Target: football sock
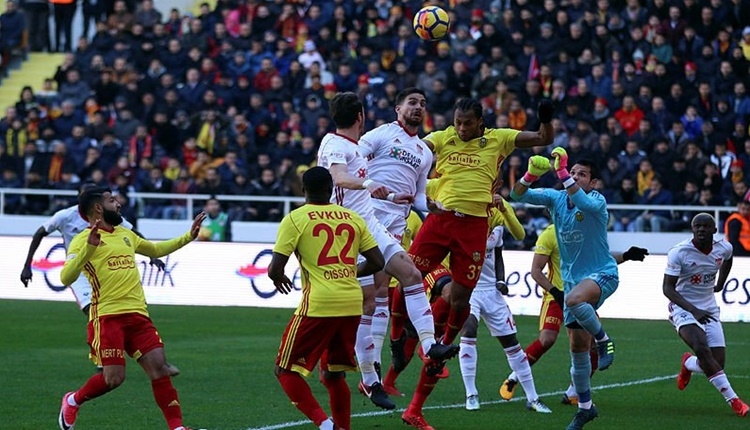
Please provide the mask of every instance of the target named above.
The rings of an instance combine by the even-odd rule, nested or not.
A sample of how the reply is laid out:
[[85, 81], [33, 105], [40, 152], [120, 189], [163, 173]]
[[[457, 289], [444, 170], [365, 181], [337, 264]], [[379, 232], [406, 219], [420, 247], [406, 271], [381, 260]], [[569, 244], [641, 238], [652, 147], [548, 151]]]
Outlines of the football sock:
[[695, 356], [690, 356], [685, 362], [685, 367], [692, 372], [697, 373], [705, 373], [702, 369], [699, 364], [698, 358]]
[[360, 370], [363, 383], [368, 386], [378, 382], [378, 377], [375, 371], [372, 352], [374, 348], [371, 332], [372, 321], [373, 317], [368, 315], [362, 315], [359, 324], [355, 346], [355, 352]]
[[424, 287], [422, 283], [413, 285], [402, 288], [405, 299], [409, 318], [418, 334], [424, 352], [426, 355], [430, 348], [435, 342], [435, 337], [433, 315], [426, 296], [424, 292]]
[[525, 348], [525, 352], [530, 365], [535, 364], [549, 349], [549, 347], [546, 347], [537, 339]]
[[407, 409], [408, 410], [417, 413], [421, 413], [422, 409], [427, 398], [434, 389], [439, 379], [437, 376], [431, 376], [426, 373], [427, 366], [425, 363], [422, 367], [418, 384], [413, 397]]
[[346, 429], [351, 428], [351, 393], [345, 378], [341, 377], [332, 379], [324, 379], [324, 383], [328, 391], [332, 417], [337, 426]]
[[567, 389], [565, 393], [566, 396], [570, 398], [571, 397], [577, 397], [578, 395], [576, 392], [574, 385], [571, 383]]
[[319, 430], [335, 430], [334, 423], [330, 418], [328, 418], [324, 421], [318, 426]]
[[441, 334], [444, 333], [445, 327], [450, 311], [450, 304], [441, 297], [438, 297], [431, 305], [433, 313], [434, 322], [435, 328], [435, 333]]
[[590, 384], [591, 364], [589, 356], [589, 352], [571, 352], [572, 363], [571, 372], [572, 379], [579, 399], [579, 408], [584, 409], [590, 409], [592, 403], [591, 400]]
[[463, 310], [457, 311], [452, 308], [449, 314], [447, 323], [442, 341], [443, 344], [452, 344], [458, 334], [463, 326], [470, 313], [470, 307], [466, 306]]
[[382, 348], [386, 334], [388, 330], [388, 325], [390, 313], [387, 297], [375, 297], [375, 311], [373, 315], [371, 331], [374, 348], [373, 353], [372, 352], [374, 362], [381, 362]]
[[584, 302], [568, 307], [568, 308], [582, 328], [595, 337], [596, 341], [599, 342], [609, 339], [603, 330], [600, 322], [592, 305], [586, 302]]
[[402, 293], [399, 288], [392, 288], [393, 291], [391, 299], [391, 333], [390, 335], [392, 340], [399, 340], [406, 329], [404, 329], [407, 316], [406, 304]]
[[528, 400], [533, 401], [538, 399], [538, 395], [536, 391], [530, 365], [527, 359], [526, 355], [519, 343], [518, 344], [504, 349], [510, 367], [516, 375], [518, 381], [523, 388]]
[[166, 376], [151, 381], [153, 394], [157, 404], [162, 411], [170, 430], [182, 426], [182, 418], [181, 409], [176, 389], [172, 386], [171, 377]]
[[589, 350], [589, 354], [591, 366], [591, 371], [590, 376], [594, 376], [593, 375], [596, 371], [598, 367], [598, 355], [597, 350], [593, 348]]
[[106, 382], [103, 373], [96, 373], [78, 390], [72, 396], [76, 404], [80, 406], [85, 402], [105, 394], [110, 391], [110, 389]]
[[466, 392], [466, 396], [477, 395], [478, 393], [476, 386], [477, 353], [476, 342], [476, 338], [461, 337], [460, 342], [460, 346], [459, 359], [460, 369]]
[[393, 365], [390, 365], [388, 369], [388, 370], [383, 378], [383, 385], [386, 386], [394, 386], [399, 374], [394, 370]]
[[410, 362], [415, 352], [417, 346], [419, 342], [419, 338], [411, 337], [407, 336], [404, 348], [405, 348], [405, 353], [406, 365]]
[[720, 371], [708, 378], [709, 380], [724, 397], [726, 401], [730, 401], [737, 396], [730, 384], [724, 372], [725, 371]]
[[288, 371], [284, 371], [277, 377], [284, 391], [295, 406], [318, 427], [329, 418], [314, 397], [309, 386], [305, 381], [303, 377], [294, 372]]

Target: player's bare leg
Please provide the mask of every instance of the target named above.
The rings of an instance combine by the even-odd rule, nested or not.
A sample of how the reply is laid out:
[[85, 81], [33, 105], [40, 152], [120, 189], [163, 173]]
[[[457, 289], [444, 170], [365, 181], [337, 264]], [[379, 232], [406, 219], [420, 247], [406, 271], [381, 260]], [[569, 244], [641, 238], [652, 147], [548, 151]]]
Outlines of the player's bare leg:
[[[721, 347], [709, 348], [705, 331], [693, 323], [680, 328], [679, 333], [684, 342], [695, 352], [695, 356], [689, 357], [683, 360], [683, 366], [689, 370], [698, 367], [708, 376], [709, 381], [723, 396], [725, 400], [732, 408], [738, 416], [746, 416], [750, 410], [750, 407], [741, 400], [734, 391], [729, 382], [724, 372], [725, 352], [725, 348]], [[688, 378], [681, 389], [683, 390], [689, 380]]]
[[598, 370], [602, 371], [607, 369], [612, 365], [614, 358], [615, 347], [613, 342], [604, 330], [597, 316], [594, 307], [599, 301], [601, 294], [601, 290], [598, 284], [594, 281], [590, 279], [584, 279], [570, 291], [565, 293], [565, 298], [566, 306], [581, 327], [594, 337], [597, 344], [597, 351], [599, 356], [598, 365]]

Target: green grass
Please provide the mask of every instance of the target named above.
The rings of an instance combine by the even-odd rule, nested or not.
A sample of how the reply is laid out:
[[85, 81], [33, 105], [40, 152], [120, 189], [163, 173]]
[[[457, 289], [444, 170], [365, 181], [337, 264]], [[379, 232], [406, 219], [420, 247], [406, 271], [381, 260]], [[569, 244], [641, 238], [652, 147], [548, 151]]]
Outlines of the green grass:
[[[183, 371], [175, 380], [187, 425], [212, 430], [237, 430], [303, 420], [303, 416], [289, 403], [273, 375], [273, 364], [281, 333], [292, 311], [267, 309], [151, 306], [151, 314], [165, 342], [169, 359]], [[82, 385], [94, 370], [88, 361], [84, 318], [72, 303], [0, 301], [0, 365], [0, 429], [55, 429], [61, 395]], [[673, 379], [595, 390], [594, 395], [601, 416], [586, 428], [602, 430], [629, 429], [750, 429], [750, 418], [738, 419], [702, 375], [697, 375], [684, 393], [677, 390]], [[427, 420], [440, 430], [506, 428], [521, 429], [563, 429], [571, 419], [575, 409], [559, 404], [559, 394], [544, 397], [555, 413], [545, 416], [526, 411], [523, 402], [498, 403], [497, 389], [509, 370], [498, 343], [483, 330], [479, 344], [478, 388], [484, 404], [480, 412], [463, 411], [464, 391], [457, 362], [450, 362], [451, 378], [440, 383], [427, 405], [461, 405], [426, 411]], [[594, 386], [605, 386], [673, 375], [679, 370], [679, 360], [686, 348], [666, 321], [605, 320], [605, 326], [617, 342], [617, 359], [612, 369], [594, 375]], [[83, 406], [75, 429], [162, 429], [166, 427], [151, 394], [150, 384], [138, 365], [129, 360], [128, 378], [119, 389]], [[728, 347], [727, 373], [737, 393], [750, 399], [750, 345], [747, 324], [725, 324]], [[564, 337], [533, 369], [538, 392], [551, 393], [567, 388], [569, 359]], [[357, 429], [408, 428], [400, 422], [400, 414], [354, 417], [352, 426]], [[524, 346], [536, 336], [536, 318], [518, 317], [519, 336]], [[353, 413], [359, 414], [377, 411], [356, 392], [356, 374], [347, 378], [353, 390]], [[412, 365], [403, 376], [398, 387], [411, 393], [419, 370]], [[309, 380], [317, 399], [327, 406], [325, 390], [315, 377]], [[409, 397], [395, 399], [400, 409], [407, 405]], [[314, 428], [310, 423], [296, 428]]]

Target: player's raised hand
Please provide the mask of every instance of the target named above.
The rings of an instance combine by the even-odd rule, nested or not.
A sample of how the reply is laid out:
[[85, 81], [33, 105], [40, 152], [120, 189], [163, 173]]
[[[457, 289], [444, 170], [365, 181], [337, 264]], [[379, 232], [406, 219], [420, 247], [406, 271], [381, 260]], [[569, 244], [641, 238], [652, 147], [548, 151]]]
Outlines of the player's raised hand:
[[544, 174], [550, 170], [550, 161], [546, 158], [540, 155], [536, 155], [529, 158], [527, 173], [528, 172], [531, 175], [536, 179]]
[[156, 267], [158, 271], [164, 271], [166, 264], [161, 260], [157, 258], [151, 258], [149, 264]]
[[292, 281], [285, 275], [281, 275], [283, 276], [279, 279], [274, 281], [274, 285], [276, 289], [279, 293], [285, 294], [289, 294], [294, 288]]
[[370, 179], [368, 183], [366, 180], [366, 188], [370, 193], [372, 197], [379, 199], [386, 199], [391, 191], [388, 188], [381, 184]]
[[715, 317], [710, 313], [702, 309], [697, 308], [691, 312], [697, 321], [702, 324], [706, 324], [712, 321], [717, 321], [716, 317]]
[[538, 118], [542, 124], [547, 124], [551, 122], [554, 111], [555, 110], [554, 105], [549, 99], [544, 99], [538, 104], [537, 114]]
[[561, 147], [558, 147], [553, 150], [551, 154], [553, 158], [554, 162], [554, 170], [559, 171], [567, 168], [568, 160], [568, 155], [565, 149]]
[[26, 265], [25, 265], [20, 276], [20, 279], [22, 283], [23, 283], [25, 287], [28, 287], [28, 283], [32, 280], [32, 272], [30, 267]]
[[493, 204], [499, 211], [504, 213], [506, 210], [505, 204], [505, 200], [501, 195], [497, 193], [493, 195]]
[[647, 249], [634, 246], [628, 249], [627, 251], [623, 253], [623, 261], [644, 261], [645, 257], [650, 254]]
[[192, 238], [195, 239], [197, 238], [201, 227], [202, 222], [206, 219], [207, 215], [205, 211], [201, 211], [194, 219], [194, 220], [191, 226], [190, 233]]
[[100, 221], [98, 218], [91, 227], [90, 232], [88, 236], [87, 243], [90, 245], [96, 246], [98, 247], [101, 242], [101, 235], [98, 230], [99, 228]]

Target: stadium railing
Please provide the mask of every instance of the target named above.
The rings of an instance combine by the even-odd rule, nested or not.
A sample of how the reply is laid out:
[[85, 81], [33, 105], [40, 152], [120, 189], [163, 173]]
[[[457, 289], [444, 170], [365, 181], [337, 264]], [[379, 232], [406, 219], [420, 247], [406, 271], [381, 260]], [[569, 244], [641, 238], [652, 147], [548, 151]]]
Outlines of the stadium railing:
[[[736, 208], [732, 206], [690, 206], [670, 205], [664, 206], [629, 204], [608, 204], [609, 211], [624, 210], [677, 211], [692, 212], [711, 212], [717, 220], [722, 218], [722, 214], [735, 212]], [[127, 196], [143, 202], [152, 199], [167, 200], [181, 200], [185, 201], [186, 212], [191, 219], [199, 203], [213, 196], [206, 194], [143, 193], [142, 193], [136, 192]], [[288, 196], [280, 197], [264, 196], [215, 195], [221, 203], [230, 202], [282, 202], [284, 214], [290, 213], [295, 203], [304, 203], [304, 198], [300, 197]], [[71, 190], [35, 189], [0, 188], [0, 216], [5, 215], [5, 203], [8, 195], [21, 195], [76, 196], [78, 192]], [[512, 203], [513, 206], [535, 207], [536, 206]]]

